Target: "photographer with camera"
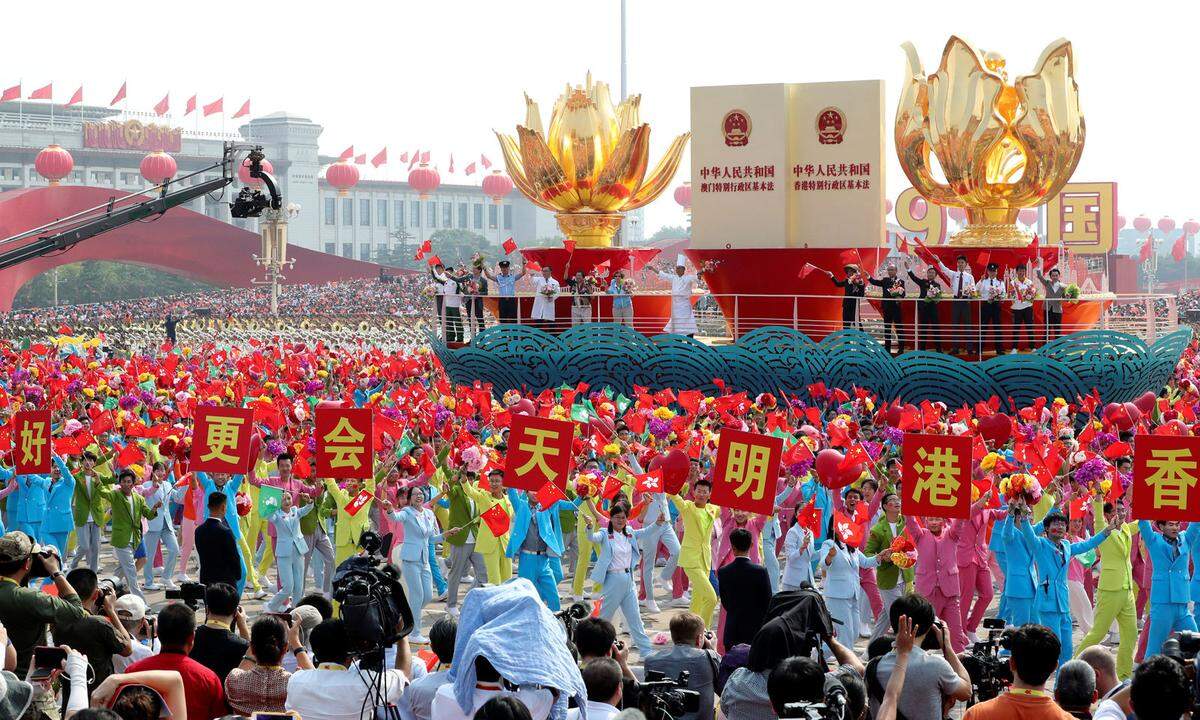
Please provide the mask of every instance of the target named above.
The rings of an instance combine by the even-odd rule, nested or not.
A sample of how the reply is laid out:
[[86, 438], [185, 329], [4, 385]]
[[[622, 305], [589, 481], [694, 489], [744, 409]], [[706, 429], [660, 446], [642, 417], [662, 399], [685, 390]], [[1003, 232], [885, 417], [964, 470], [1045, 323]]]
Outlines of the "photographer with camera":
[[657, 671], [668, 677], [677, 677], [680, 672], [685, 671], [689, 673], [688, 689], [700, 692], [699, 712], [683, 716], [680, 720], [711, 720], [714, 716], [714, 684], [721, 660], [715, 651], [715, 644], [709, 633], [705, 632], [704, 622], [698, 615], [686, 611], [675, 614], [669, 624], [672, 646], [643, 659], [646, 672]]
[[1007, 646], [1011, 652], [1009, 662], [1013, 675], [1013, 683], [1007, 692], [969, 708], [964, 716], [964, 720], [1007, 720], [1011, 718], [1026, 720], [1071, 720], [1071, 716], [1059, 707], [1045, 690], [1046, 681], [1057, 669], [1061, 643], [1053, 630], [1042, 625], [1026, 624], [1007, 635]]
[[312, 630], [310, 641], [317, 665], [316, 669], [299, 669], [288, 679], [286, 709], [297, 712], [305, 720], [371, 720], [379, 704], [393, 705], [399, 702], [402, 693], [408, 684], [408, 674], [411, 670], [411, 657], [407, 636], [398, 640], [395, 668], [378, 671], [366, 669], [355, 654], [347, 626], [341, 619], [324, 621]]
[[1131, 682], [1109, 697], [1101, 701], [1092, 716], [1093, 720], [1175, 720], [1192, 711], [1195, 699], [1192, 684], [1181, 660], [1164, 655], [1157, 655], [1148, 658], [1134, 670]]
[[225, 583], [216, 583], [207, 587], [205, 591], [206, 619], [204, 625], [197, 628], [193, 647], [189, 653], [190, 657], [213, 671], [223, 683], [231, 670], [238, 667], [248, 650], [250, 637], [245, 615], [239, 603], [240, 597], [234, 587]]
[[[9, 639], [17, 651], [16, 675], [23, 678], [28, 671], [34, 647], [45, 642], [47, 625], [51, 623], [65, 623], [83, 618], [86, 613], [81, 600], [60, 569], [60, 559], [51, 550], [37, 545], [23, 532], [13, 531], [0, 536], [0, 622], [8, 629]], [[27, 586], [29, 579], [49, 577], [54, 581], [57, 597]]]
[[[900, 633], [900, 618], [905, 616], [912, 621], [915, 640], [906, 671], [906, 681], [897, 702], [898, 713], [908, 720], [942, 720], [947, 710], [957, 702], [969, 700], [972, 695], [972, 686], [968, 674], [949, 642], [949, 631], [945, 623], [936, 617], [932, 604], [922, 595], [909, 593], [894, 600], [888, 612], [893, 632]], [[868, 664], [864, 674], [872, 712], [877, 713], [892, 672], [898, 658], [898, 650], [894, 650]], [[926, 636], [941, 649], [943, 656], [939, 657], [924, 649]]]
[[114, 672], [112, 658], [115, 653], [125, 658], [132, 654], [131, 639], [121, 622], [116, 610], [116, 593], [111, 584], [100, 586], [95, 572], [88, 568], [77, 568], [67, 573], [67, 580], [79, 593], [85, 609], [90, 613], [79, 619], [55, 623], [53, 633], [56, 644], [66, 644], [84, 654], [95, 672], [88, 687], [92, 689]]
[[636, 707], [638, 699], [638, 682], [628, 664], [629, 647], [623, 642], [618, 640], [615, 626], [608, 620], [598, 617], [588, 617], [581, 620], [576, 624], [571, 638], [579, 654], [581, 667], [592, 660], [599, 658], [611, 658], [617, 662], [622, 672], [623, 682], [622, 698], [625, 706]]
[[125, 630], [131, 637], [131, 653], [127, 656], [114, 654], [112, 658], [114, 672], [122, 672], [131, 664], [158, 653], [161, 649], [155, 628], [156, 618], [147, 614], [147, 606], [144, 600], [135, 595], [127, 594], [118, 598], [114, 604], [116, 614]]

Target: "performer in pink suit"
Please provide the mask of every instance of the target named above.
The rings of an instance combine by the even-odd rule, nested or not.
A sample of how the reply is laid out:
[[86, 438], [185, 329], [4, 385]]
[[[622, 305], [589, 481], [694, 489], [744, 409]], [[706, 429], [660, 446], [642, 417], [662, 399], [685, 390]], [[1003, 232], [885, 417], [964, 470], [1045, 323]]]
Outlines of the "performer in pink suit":
[[930, 601], [938, 617], [945, 621], [950, 634], [951, 645], [955, 652], [960, 652], [966, 647], [967, 641], [962, 625], [962, 614], [960, 606], [960, 590], [959, 569], [957, 561], [958, 522], [935, 517], [925, 518], [926, 527], [921, 527], [912, 516], [905, 516], [906, 528], [918, 551], [914, 589]]
[[1004, 518], [1006, 510], [985, 508], [991, 497], [990, 490], [972, 504], [969, 519], [955, 523], [957, 538], [956, 552], [960, 592], [959, 599], [963, 632], [972, 641], [994, 595], [987, 538], [987, 531], [993, 522]]

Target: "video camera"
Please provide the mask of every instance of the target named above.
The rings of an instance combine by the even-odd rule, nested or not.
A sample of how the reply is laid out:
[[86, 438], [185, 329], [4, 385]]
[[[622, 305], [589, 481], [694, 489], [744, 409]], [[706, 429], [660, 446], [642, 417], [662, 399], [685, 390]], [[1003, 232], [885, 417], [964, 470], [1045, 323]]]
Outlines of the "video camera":
[[675, 680], [669, 679], [663, 672], [646, 670], [645, 681], [639, 685], [640, 708], [649, 720], [672, 720], [688, 713], [695, 713], [699, 711], [700, 696], [698, 692], [687, 688], [690, 678], [689, 671], [681, 671]]
[[194, 610], [198, 609], [199, 605], [204, 601], [207, 588], [205, 584], [199, 582], [190, 581], [181, 583], [179, 589], [175, 590], [165, 590], [165, 598], [169, 600], [179, 600]]
[[845, 720], [848, 702], [845, 686], [835, 677], [826, 673], [824, 683], [823, 698], [821, 702], [794, 702], [784, 704], [780, 718], [801, 718], [807, 720]]
[[565, 609], [555, 613], [555, 617], [563, 623], [566, 633], [568, 641], [573, 642], [575, 628], [579, 621], [585, 619], [589, 613], [588, 608], [584, 604], [576, 602], [572, 604]]
[[1009, 648], [1008, 637], [1005, 630], [1006, 622], [1001, 618], [984, 618], [983, 628], [988, 631], [987, 641], [976, 642], [969, 651], [961, 654], [960, 659], [970, 678], [972, 686], [972, 697], [967, 706], [994, 698], [1013, 682], [1013, 676], [1007, 659], [999, 656], [999, 650]]
[[384, 563], [381, 554], [385, 539], [368, 530], [359, 541], [359, 545], [366, 553], [349, 558], [336, 568], [332, 581], [334, 598], [339, 604], [351, 645], [351, 653], [359, 657], [366, 666], [382, 662], [383, 650], [411, 632], [414, 626], [414, 621], [399, 574], [394, 566]]

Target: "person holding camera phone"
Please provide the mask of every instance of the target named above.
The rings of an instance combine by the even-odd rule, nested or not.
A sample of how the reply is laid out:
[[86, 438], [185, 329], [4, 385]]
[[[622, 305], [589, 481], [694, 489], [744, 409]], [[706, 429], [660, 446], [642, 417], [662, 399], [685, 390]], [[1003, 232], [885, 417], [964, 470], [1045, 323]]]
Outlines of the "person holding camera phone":
[[[24, 532], [12, 531], [0, 537], [0, 622], [8, 629], [9, 637], [17, 652], [16, 674], [22, 678], [28, 671], [34, 647], [44, 641], [48, 624], [71, 622], [84, 617], [86, 613], [80, 598], [60, 568], [60, 560], [53, 550], [36, 545]], [[49, 576], [54, 581], [57, 597], [28, 586], [31, 579]]]

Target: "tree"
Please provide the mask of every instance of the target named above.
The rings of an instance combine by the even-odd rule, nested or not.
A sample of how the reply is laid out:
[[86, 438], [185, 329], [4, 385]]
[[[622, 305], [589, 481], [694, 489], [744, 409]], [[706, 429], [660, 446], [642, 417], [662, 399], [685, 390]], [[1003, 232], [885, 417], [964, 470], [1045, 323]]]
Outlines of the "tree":
[[[87, 261], [58, 267], [58, 301], [60, 305], [101, 302], [188, 293], [212, 289], [211, 285], [145, 266], [105, 261]], [[14, 299], [14, 308], [43, 307], [54, 305], [54, 270], [35, 277], [21, 288]]]
[[442, 259], [445, 264], [469, 263], [472, 255], [479, 253], [486, 255], [497, 250], [497, 246], [481, 234], [463, 229], [447, 229], [436, 230], [430, 237], [432, 252]]
[[672, 240], [690, 237], [690, 230], [681, 226], [665, 226], [660, 228], [646, 240], [649, 245], [663, 240]]

